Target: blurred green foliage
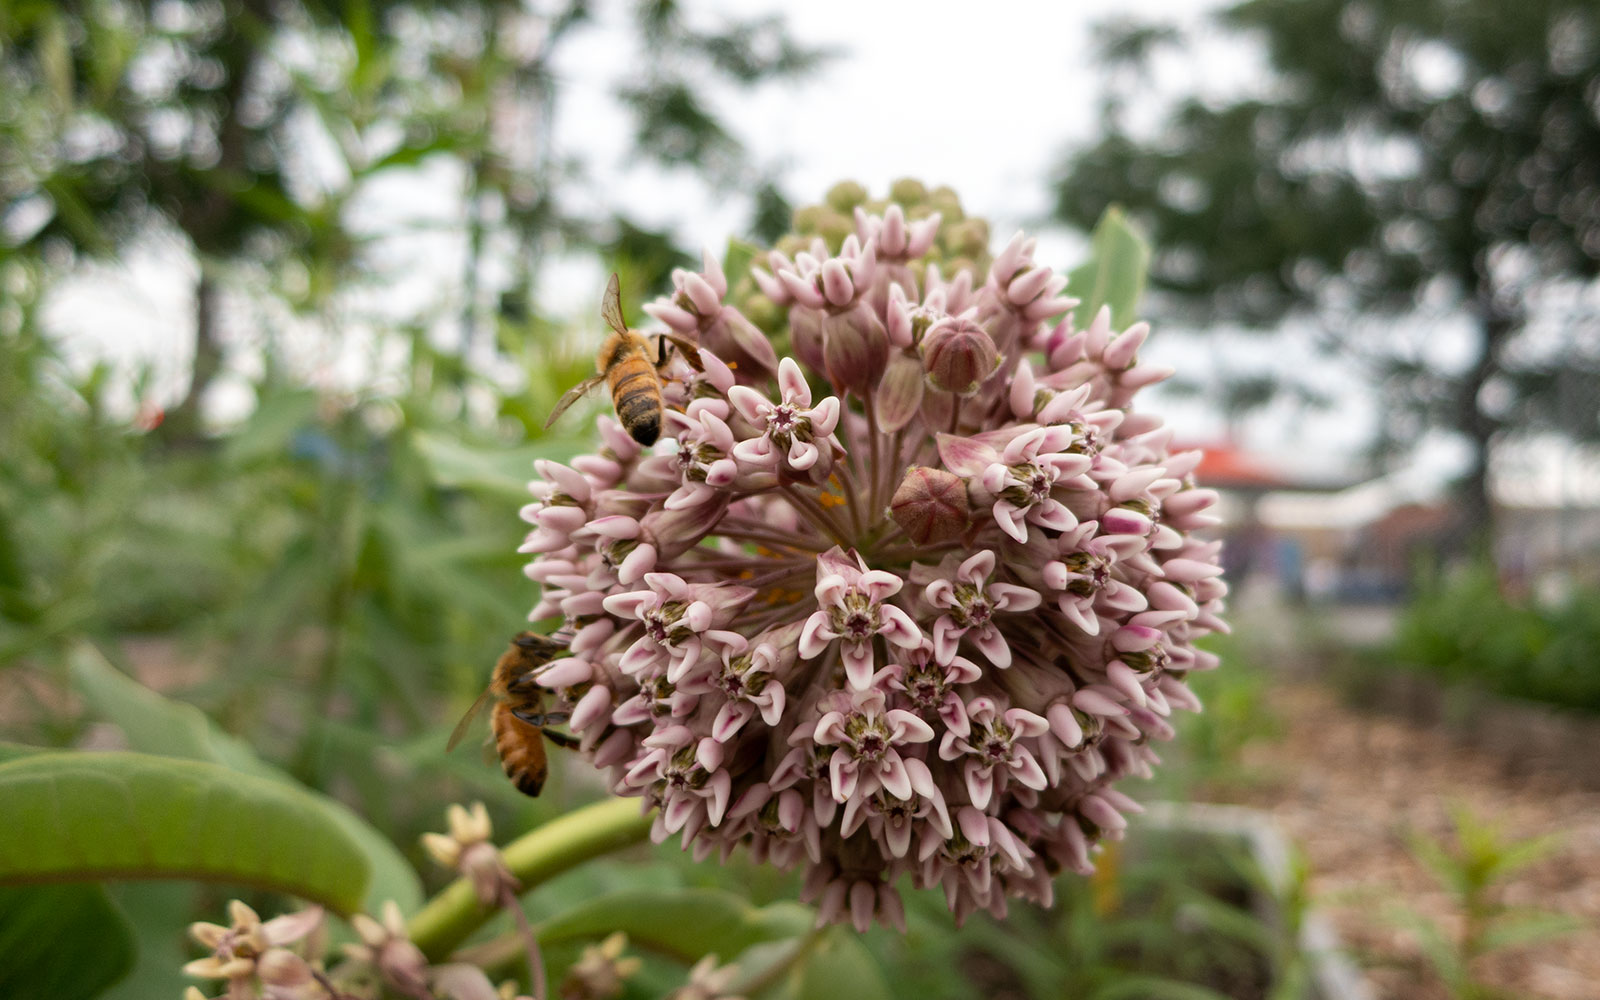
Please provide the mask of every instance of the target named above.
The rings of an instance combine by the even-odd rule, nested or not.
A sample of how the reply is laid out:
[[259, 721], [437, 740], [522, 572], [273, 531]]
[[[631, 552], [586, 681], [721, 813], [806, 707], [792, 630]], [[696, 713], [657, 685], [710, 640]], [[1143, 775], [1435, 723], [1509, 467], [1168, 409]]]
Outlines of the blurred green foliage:
[[1506, 598], [1495, 571], [1480, 564], [1455, 573], [1426, 578], [1399, 618], [1394, 642], [1379, 655], [1384, 663], [1425, 670], [1453, 682], [1468, 683], [1501, 695], [1600, 713], [1600, 590], [1580, 586], [1555, 602]]
[[1416, 935], [1425, 959], [1454, 1000], [1511, 1000], [1519, 994], [1484, 982], [1473, 967], [1477, 960], [1491, 954], [1552, 938], [1582, 927], [1576, 918], [1534, 908], [1509, 905], [1504, 898], [1504, 882], [1510, 875], [1547, 855], [1555, 843], [1550, 837], [1513, 841], [1494, 825], [1459, 806], [1452, 811], [1452, 829], [1447, 837], [1436, 838], [1417, 833], [1410, 837], [1411, 852], [1450, 895], [1460, 922], [1449, 927], [1406, 907], [1395, 906], [1386, 913], [1389, 920]]

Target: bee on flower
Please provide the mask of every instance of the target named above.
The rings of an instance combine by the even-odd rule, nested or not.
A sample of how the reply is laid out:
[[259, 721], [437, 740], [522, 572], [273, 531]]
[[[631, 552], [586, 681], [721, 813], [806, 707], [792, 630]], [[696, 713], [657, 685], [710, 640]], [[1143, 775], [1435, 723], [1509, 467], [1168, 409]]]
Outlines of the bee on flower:
[[[856, 205], [855, 231], [832, 248], [820, 238], [787, 237], [745, 276], [727, 274], [709, 253], [699, 272], [675, 271], [673, 293], [645, 310], [697, 350], [703, 367], [666, 398], [662, 440], [645, 449], [604, 416], [595, 450], [566, 464], [540, 461], [527, 520], [528, 576], [543, 588], [532, 617], [562, 619], [574, 655], [546, 667], [539, 680], [572, 713], [570, 727], [614, 791], [656, 809], [654, 838], [676, 837], [700, 858], [745, 847], [759, 860], [805, 869], [805, 893], [826, 921], [904, 923], [897, 886], [941, 887], [958, 919], [978, 909], [1002, 915], [1011, 896], [1047, 901], [1056, 872], [1091, 870], [1098, 840], [1120, 836], [1137, 804], [1116, 786], [1159, 763], [1150, 744], [1172, 737], [1171, 713], [1199, 708], [1186, 676], [1218, 665], [1195, 641], [1224, 627], [1218, 544], [1203, 537], [1217, 495], [1193, 481], [1199, 453], [1172, 450], [1170, 430], [1134, 405], [1139, 390], [1171, 374], [1139, 358], [1149, 327], [1115, 331], [1105, 309], [1080, 329], [1063, 278], [1035, 258], [1035, 243], [1019, 234], [990, 259], [982, 220], [965, 219], [952, 198], [932, 207], [915, 199]], [[747, 316], [779, 317], [764, 333]]]

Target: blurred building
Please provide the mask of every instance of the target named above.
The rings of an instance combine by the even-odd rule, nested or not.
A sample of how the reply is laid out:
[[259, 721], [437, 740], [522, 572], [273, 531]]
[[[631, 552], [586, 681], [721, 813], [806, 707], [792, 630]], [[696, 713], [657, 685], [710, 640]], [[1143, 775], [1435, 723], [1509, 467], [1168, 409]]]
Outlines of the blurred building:
[[[1198, 481], [1224, 495], [1219, 508], [1225, 541], [1224, 562], [1235, 591], [1276, 599], [1388, 604], [1404, 599], [1417, 570], [1434, 568], [1462, 548], [1454, 507], [1446, 499], [1412, 497], [1385, 477], [1362, 479], [1311, 478], [1287, 473], [1269, 458], [1228, 444], [1202, 445], [1206, 454], [1196, 473]], [[1542, 503], [1520, 496], [1517, 503], [1497, 502], [1495, 560], [1507, 587], [1518, 590], [1600, 582], [1600, 498], [1590, 503]]]

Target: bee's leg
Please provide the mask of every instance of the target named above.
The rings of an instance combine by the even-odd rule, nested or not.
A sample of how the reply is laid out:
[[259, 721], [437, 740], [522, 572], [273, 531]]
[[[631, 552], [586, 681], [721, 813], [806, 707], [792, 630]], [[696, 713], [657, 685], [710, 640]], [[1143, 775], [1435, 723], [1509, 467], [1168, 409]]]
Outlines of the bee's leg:
[[657, 340], [658, 348], [658, 359], [656, 365], [658, 370], [664, 367], [668, 358], [669, 340], [664, 336], [658, 336]]
[[538, 687], [537, 680], [537, 671], [528, 671], [511, 680], [507, 685], [507, 691], [521, 693]]
[[541, 727], [549, 725], [565, 723], [571, 717], [569, 712], [556, 712], [548, 713], [531, 711], [524, 709], [512, 709], [512, 714], [517, 718], [532, 725]]
[[580, 745], [580, 740], [571, 734], [563, 733], [548, 729], [544, 729], [542, 734], [556, 745], [565, 749], [574, 749]]

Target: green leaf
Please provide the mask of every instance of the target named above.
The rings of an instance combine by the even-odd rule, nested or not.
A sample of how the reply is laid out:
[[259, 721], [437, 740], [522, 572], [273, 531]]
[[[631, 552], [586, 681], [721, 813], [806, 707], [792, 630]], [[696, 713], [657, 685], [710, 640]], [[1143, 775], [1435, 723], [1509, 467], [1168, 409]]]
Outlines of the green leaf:
[[197, 957], [186, 929], [197, 913], [204, 888], [188, 881], [113, 882], [104, 888], [114, 904], [128, 919], [133, 929], [137, 958], [131, 972], [98, 1000], [145, 1000], [152, 997], [178, 998], [193, 980], [183, 975], [181, 968], [189, 959]]
[[6, 741], [0, 741], [0, 763], [38, 753], [51, 752], [49, 748], [33, 746]]
[[1070, 272], [1066, 292], [1081, 300], [1073, 315], [1075, 325], [1080, 329], [1090, 324], [1102, 306], [1111, 306], [1113, 328], [1122, 329], [1134, 322], [1138, 303], [1145, 287], [1151, 251], [1146, 241], [1131, 225], [1120, 207], [1113, 205], [1104, 212], [1092, 235], [1089, 261]]
[[1401, 906], [1389, 906], [1383, 911], [1382, 916], [1390, 924], [1407, 929], [1415, 935], [1425, 956], [1439, 976], [1450, 984], [1464, 982], [1467, 977], [1467, 970], [1463, 959], [1457, 947], [1446, 935], [1440, 927], [1427, 917]]
[[792, 974], [790, 984], [793, 1000], [839, 1000], [846, 997], [856, 1000], [887, 1000], [892, 994], [877, 962], [858, 937], [842, 928], [835, 928], [819, 938]]
[[304, 790], [213, 764], [126, 752], [53, 752], [30, 755], [0, 765], [0, 865], [0, 883], [82, 881], [118, 878], [183, 878], [265, 888], [319, 902], [343, 915], [361, 907], [371, 868], [356, 841], [330, 814], [325, 803]]
[[68, 651], [68, 662], [72, 680], [93, 714], [117, 725], [123, 732], [131, 749], [156, 755], [217, 763], [246, 774], [281, 781], [287, 776], [258, 758], [245, 743], [216, 729], [200, 708], [166, 698], [115, 669], [94, 646], [80, 641]]
[[219, 730], [197, 707], [166, 698], [117, 671], [91, 644], [78, 643], [69, 651], [68, 660], [74, 683], [94, 713], [118, 725], [133, 750], [165, 756], [221, 764], [236, 771], [289, 786], [320, 802], [328, 816], [359, 845], [370, 867], [371, 881], [363, 909], [376, 914], [385, 900], [393, 899], [407, 915], [422, 907], [423, 893], [418, 877], [401, 852], [389, 840], [342, 802], [302, 787], [289, 774], [258, 758], [247, 744]]
[[810, 909], [799, 905], [779, 903], [763, 908], [754, 907], [736, 895], [714, 888], [625, 890], [600, 897], [559, 914], [541, 924], [538, 938], [543, 945], [569, 940], [603, 937], [617, 930], [625, 931], [635, 944], [690, 963], [713, 952], [726, 964], [752, 944], [805, 934], [814, 919]]
[[533, 475], [533, 460], [543, 457], [556, 457], [547, 445], [501, 449], [479, 448], [439, 433], [419, 430], [412, 433], [412, 442], [426, 463], [433, 482], [440, 487], [477, 491], [527, 502], [529, 498], [527, 484]]
[[287, 455], [296, 435], [303, 429], [315, 425], [317, 401], [315, 394], [309, 391], [291, 391], [272, 394], [263, 399], [243, 427], [229, 436], [223, 451], [224, 463], [231, 466], [242, 466]]
[[1153, 975], [1127, 975], [1093, 992], [1088, 1000], [1230, 1000], [1226, 995], [1207, 987]]
[[729, 238], [722, 264], [723, 271], [731, 289], [740, 279], [746, 275], [757, 256], [762, 252], [761, 248], [753, 243], [736, 238]]
[[1481, 953], [1493, 952], [1505, 948], [1515, 947], [1568, 934], [1583, 927], [1584, 923], [1571, 915], [1549, 912], [1534, 912], [1523, 914], [1504, 914], [1497, 918], [1493, 927], [1483, 935], [1480, 948]]
[[126, 976], [134, 963], [133, 929], [107, 896], [104, 887], [92, 884], [0, 886], [0, 996], [73, 1000], [93, 998]]

